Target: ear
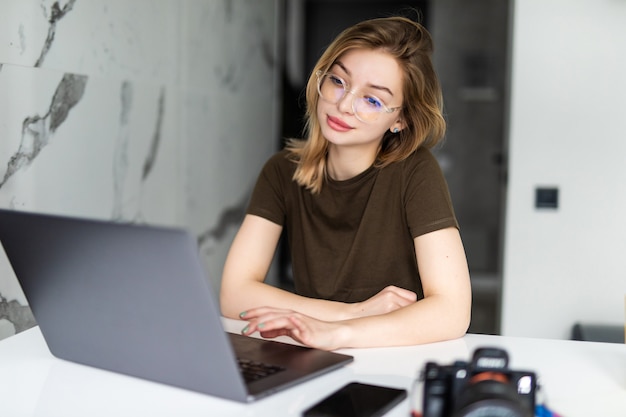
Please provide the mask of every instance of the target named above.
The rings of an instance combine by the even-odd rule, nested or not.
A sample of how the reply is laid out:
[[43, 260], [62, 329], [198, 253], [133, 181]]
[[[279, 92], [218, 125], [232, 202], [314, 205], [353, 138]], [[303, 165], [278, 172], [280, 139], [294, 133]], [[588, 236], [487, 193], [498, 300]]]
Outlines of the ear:
[[390, 130], [393, 133], [398, 133], [403, 129], [405, 128], [405, 124], [403, 120], [402, 119], [398, 119], [391, 125]]

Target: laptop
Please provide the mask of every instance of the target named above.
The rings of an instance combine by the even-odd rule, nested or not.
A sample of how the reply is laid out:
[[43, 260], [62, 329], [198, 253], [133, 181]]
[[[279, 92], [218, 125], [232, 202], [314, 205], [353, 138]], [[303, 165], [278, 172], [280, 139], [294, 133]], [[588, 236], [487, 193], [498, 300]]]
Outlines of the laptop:
[[[226, 332], [223, 327], [217, 298], [201, 263], [196, 239], [184, 230], [4, 210], [0, 210], [0, 240], [51, 353], [58, 358], [239, 402], [251, 402], [341, 367], [352, 361], [352, 356], [269, 340], [254, 338]], [[264, 368], [254, 376], [244, 376], [242, 369]]]

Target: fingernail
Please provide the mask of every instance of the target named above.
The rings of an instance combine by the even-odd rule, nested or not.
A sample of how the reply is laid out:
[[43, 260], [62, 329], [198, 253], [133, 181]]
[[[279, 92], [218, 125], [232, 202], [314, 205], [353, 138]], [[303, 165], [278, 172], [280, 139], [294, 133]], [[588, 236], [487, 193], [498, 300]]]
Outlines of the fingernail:
[[241, 318], [245, 317], [245, 316], [247, 313], [247, 311], [244, 311], [240, 313], [239, 316]]
[[250, 326], [247, 326], [243, 328], [241, 332], [242, 333], [246, 333], [248, 331], [249, 327]]
[[265, 327], [265, 324], [263, 323], [259, 323], [257, 326], [257, 328], [261, 329]]

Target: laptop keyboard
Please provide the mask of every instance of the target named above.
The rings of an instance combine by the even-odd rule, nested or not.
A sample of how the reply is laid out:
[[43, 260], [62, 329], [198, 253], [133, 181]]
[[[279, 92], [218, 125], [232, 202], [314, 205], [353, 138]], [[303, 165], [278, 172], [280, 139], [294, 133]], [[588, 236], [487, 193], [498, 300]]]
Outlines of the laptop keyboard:
[[241, 358], [237, 358], [240, 370], [247, 384], [248, 383], [253, 382], [271, 375], [284, 370], [285, 368], [276, 365], [272, 365], [251, 360]]

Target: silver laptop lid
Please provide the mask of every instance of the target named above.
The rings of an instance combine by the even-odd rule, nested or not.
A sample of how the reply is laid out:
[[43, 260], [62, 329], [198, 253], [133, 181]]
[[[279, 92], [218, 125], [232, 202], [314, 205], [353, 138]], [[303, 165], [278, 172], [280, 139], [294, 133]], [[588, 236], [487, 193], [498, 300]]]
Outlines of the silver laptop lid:
[[63, 359], [238, 401], [250, 400], [236, 363], [231, 345], [223, 329], [217, 301], [197, 255], [197, 244], [194, 238], [182, 230], [168, 229], [0, 210], [0, 239], [52, 354]]

